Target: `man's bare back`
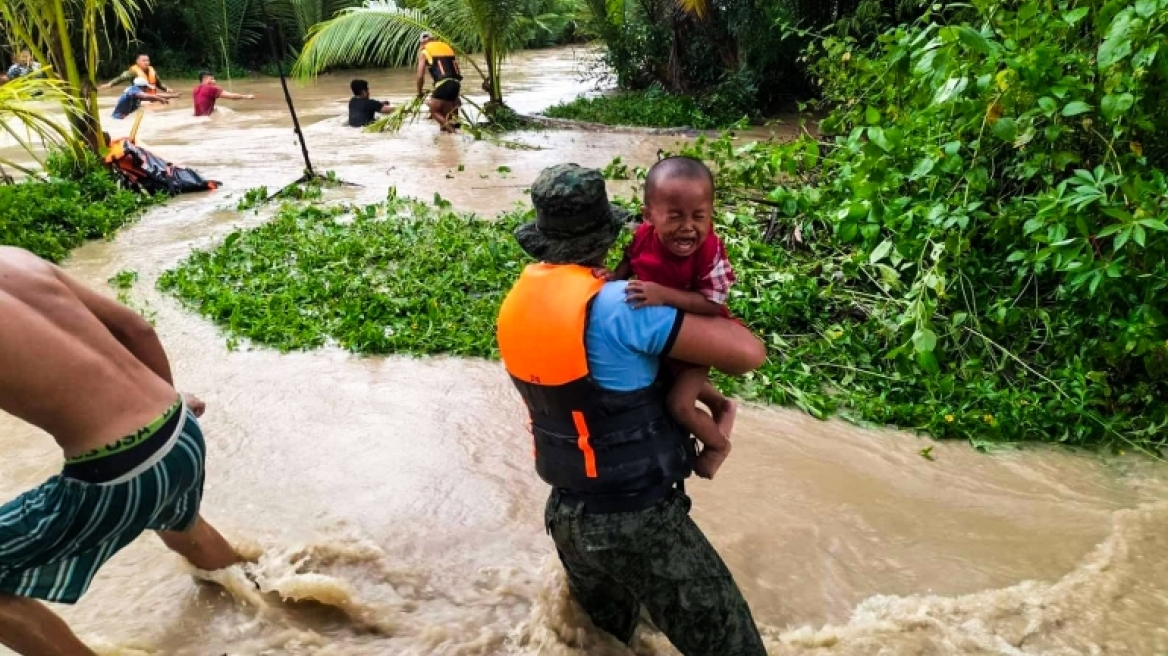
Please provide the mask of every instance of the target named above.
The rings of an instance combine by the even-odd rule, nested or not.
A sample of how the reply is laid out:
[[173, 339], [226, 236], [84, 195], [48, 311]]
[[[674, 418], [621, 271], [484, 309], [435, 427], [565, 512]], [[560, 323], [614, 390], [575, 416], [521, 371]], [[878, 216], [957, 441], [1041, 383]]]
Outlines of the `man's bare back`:
[[51, 433], [68, 458], [105, 446], [144, 426], [173, 404], [177, 398], [166, 357], [151, 326], [133, 311], [84, 287], [57, 267], [21, 249], [0, 246], [0, 409]]
[[131, 310], [84, 287], [55, 266], [23, 250], [0, 246], [0, 409], [51, 433], [67, 457], [62, 473], [0, 507], [0, 644], [26, 656], [95, 656], [60, 619], [37, 600], [76, 604], [107, 560], [146, 531], [156, 531], [166, 545], [199, 569], [216, 570], [242, 561], [229, 544], [200, 514], [205, 472], [206, 446], [196, 417], [202, 413], [202, 403], [190, 395], [179, 404], [166, 354], [152, 327]]

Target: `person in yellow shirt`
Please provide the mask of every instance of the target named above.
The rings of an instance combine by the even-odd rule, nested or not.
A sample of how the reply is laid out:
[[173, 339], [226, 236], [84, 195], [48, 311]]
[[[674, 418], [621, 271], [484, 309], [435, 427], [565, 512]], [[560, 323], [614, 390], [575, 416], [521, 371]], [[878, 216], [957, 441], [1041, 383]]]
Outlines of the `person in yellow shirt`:
[[461, 107], [460, 93], [462, 77], [453, 48], [447, 43], [434, 39], [428, 32], [421, 35], [416, 78], [418, 96], [422, 98], [425, 74], [428, 70], [435, 84], [427, 104], [431, 112], [431, 116], [439, 125], [443, 132], [453, 133], [457, 126], [452, 121]]

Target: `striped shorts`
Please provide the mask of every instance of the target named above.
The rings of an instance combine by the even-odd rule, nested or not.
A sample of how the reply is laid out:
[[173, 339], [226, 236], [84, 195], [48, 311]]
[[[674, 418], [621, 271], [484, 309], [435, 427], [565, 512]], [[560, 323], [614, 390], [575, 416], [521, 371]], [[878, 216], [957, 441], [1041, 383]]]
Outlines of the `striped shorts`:
[[184, 531], [192, 528], [199, 514], [204, 482], [205, 443], [194, 415], [188, 412], [153, 464], [128, 480], [111, 483], [94, 484], [58, 475], [0, 508], [0, 593], [68, 604], [76, 603], [87, 590], [99, 569], [115, 554], [146, 531]]

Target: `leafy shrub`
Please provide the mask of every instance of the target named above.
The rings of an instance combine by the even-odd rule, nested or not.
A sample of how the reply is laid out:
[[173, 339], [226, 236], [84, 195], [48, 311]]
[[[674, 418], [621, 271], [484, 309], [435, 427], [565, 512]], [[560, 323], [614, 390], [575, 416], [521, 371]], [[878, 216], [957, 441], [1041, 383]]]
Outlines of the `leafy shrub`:
[[[828, 39], [814, 67], [835, 110], [822, 125], [830, 140], [734, 147], [730, 140], [696, 145], [690, 152], [717, 162], [731, 246], [746, 283], [732, 308], [768, 334], [777, 354], [752, 384], [769, 400], [798, 404], [819, 415], [840, 411], [865, 420], [987, 441], [1038, 439], [1074, 444], [1163, 446], [1168, 422], [1168, 233], [1168, 182], [1164, 174], [1168, 70], [1168, 0], [1063, 0], [1051, 12], [1038, 2], [975, 2], [976, 22], [953, 24], [936, 14], [885, 34], [872, 54], [848, 39]], [[790, 249], [757, 238], [786, 235]], [[733, 233], [743, 223], [758, 233]]]
[[624, 92], [614, 95], [590, 98], [580, 97], [568, 103], [550, 107], [544, 113], [549, 117], [615, 125], [664, 128], [669, 127], [690, 127], [696, 129], [717, 129], [732, 126], [746, 117], [748, 104], [732, 98], [731, 86], [720, 86], [707, 98], [670, 94], [658, 88], [645, 91]]
[[8, 186], [0, 185], [0, 244], [19, 246], [51, 261], [62, 261], [71, 249], [90, 239], [107, 238], [118, 229], [136, 218], [143, 209], [154, 202], [150, 197], [121, 189], [96, 156], [90, 155], [80, 160], [56, 153], [46, 162], [50, 177], [47, 182], [27, 181]]

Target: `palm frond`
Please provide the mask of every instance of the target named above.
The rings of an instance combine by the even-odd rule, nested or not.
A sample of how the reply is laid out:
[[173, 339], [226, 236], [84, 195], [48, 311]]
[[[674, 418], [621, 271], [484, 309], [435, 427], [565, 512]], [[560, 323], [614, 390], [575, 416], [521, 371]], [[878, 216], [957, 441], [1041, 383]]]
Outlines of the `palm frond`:
[[[72, 145], [76, 142], [68, 128], [59, 124], [39, 107], [31, 106], [30, 102], [56, 102], [70, 112], [73, 108], [62, 81], [49, 75], [50, 71], [43, 68], [40, 72], [18, 78], [0, 86], [0, 132], [6, 133], [26, 152], [39, 163], [43, 152], [54, 146]], [[14, 162], [6, 162], [11, 166], [16, 167]]]
[[294, 76], [311, 77], [331, 67], [339, 65], [365, 65], [398, 66], [412, 63], [417, 58], [419, 36], [425, 31], [449, 43], [458, 51], [473, 50], [479, 43], [474, 29], [462, 28], [447, 20], [435, 21], [428, 10], [401, 8], [391, 0], [371, 0], [363, 6], [344, 10], [335, 17], [313, 27], [293, 70]]
[[677, 8], [682, 12], [686, 14], [692, 15], [700, 19], [704, 19], [708, 13], [709, 9], [709, 0], [676, 0]]
[[399, 106], [391, 113], [373, 122], [365, 128], [365, 132], [383, 132], [396, 133], [407, 123], [411, 123], [419, 118], [424, 106], [424, 98], [415, 98]]

